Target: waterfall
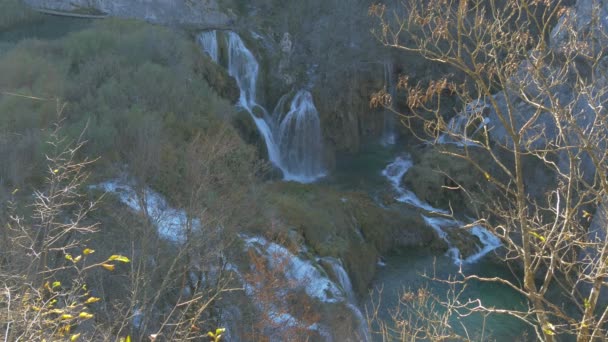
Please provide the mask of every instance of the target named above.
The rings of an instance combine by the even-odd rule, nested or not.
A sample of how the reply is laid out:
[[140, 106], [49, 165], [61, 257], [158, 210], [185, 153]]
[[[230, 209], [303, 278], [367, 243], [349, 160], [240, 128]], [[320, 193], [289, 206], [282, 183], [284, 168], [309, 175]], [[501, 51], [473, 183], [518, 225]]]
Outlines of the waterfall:
[[478, 226], [474, 226], [470, 231], [470, 233], [478, 237], [482, 245], [482, 246], [477, 253], [468, 257], [464, 262], [467, 263], [474, 263], [493, 250], [501, 246], [501, 242], [500, 239], [487, 230], [483, 228]]
[[[267, 114], [263, 107], [257, 104], [256, 99], [256, 88], [259, 69], [258, 63], [252, 53], [247, 49], [242, 40], [235, 32], [229, 32], [227, 35], [229, 49], [228, 54], [229, 58], [228, 63], [228, 73], [235, 79], [240, 90], [239, 105], [249, 113], [253, 119], [259, 131], [263, 137], [268, 151], [268, 156], [270, 161], [281, 169], [280, 155], [278, 147], [275, 142], [274, 135], [266, 120]], [[260, 109], [263, 113], [263, 117], [259, 117], [253, 113], [254, 108]]]
[[228, 72], [236, 80], [240, 90], [240, 95], [239, 102], [241, 106], [249, 111], [253, 114], [253, 108], [257, 106], [256, 99], [256, 88], [259, 69], [259, 64], [251, 52], [246, 47], [240, 36], [233, 32], [229, 32], [227, 35], [229, 51]]
[[[425, 223], [433, 229], [438, 235], [442, 239], [448, 244], [448, 250], [447, 254], [453, 259], [456, 264], [461, 264], [474, 263], [490, 252], [501, 246], [500, 240], [489, 231], [479, 226], [474, 226], [468, 232], [480, 239], [481, 245], [476, 253], [463, 260], [460, 252], [457, 247], [453, 246], [448, 238], [447, 229], [458, 229], [466, 224], [457, 220], [445, 218], [429, 217], [422, 215]], [[401, 179], [413, 165], [413, 163], [408, 155], [398, 157], [381, 172], [390, 182], [397, 195], [396, 200], [400, 202], [409, 204], [421, 209], [429, 213], [438, 213], [448, 215], [449, 211], [433, 207], [427, 203], [421, 200], [411, 191], [401, 186]]]
[[321, 259], [329, 264], [337, 280], [345, 294], [348, 301], [347, 306], [353, 313], [354, 316], [358, 322], [358, 337], [363, 341], [371, 341], [371, 334], [370, 334], [367, 322], [361, 311], [356, 304], [356, 299], [348, 273], [346, 272], [340, 259], [338, 259], [331, 257], [325, 257]]
[[341, 261], [341, 260], [331, 257], [325, 257], [320, 259], [329, 264], [337, 281], [341, 287], [345, 294], [345, 296], [350, 302], [355, 303], [355, 297], [351, 282], [347, 272], [345, 270]]
[[357, 306], [351, 303], [347, 304], [347, 305], [351, 310], [355, 316], [359, 323], [358, 331], [357, 334], [361, 341], [363, 342], [367, 342], [372, 340], [371, 338], [371, 334], [368, 327], [367, 321]]
[[396, 143], [395, 122], [395, 114], [393, 111], [394, 106], [393, 105], [396, 94], [396, 86], [394, 80], [393, 70], [394, 68], [392, 62], [384, 62], [384, 75], [385, 89], [390, 96], [391, 97], [391, 101], [389, 105], [389, 108], [384, 111], [384, 118], [382, 138], [381, 141], [383, 145], [393, 145]]
[[[127, 180], [113, 179], [90, 187], [93, 189], [99, 189], [109, 193], [116, 194], [121, 202], [136, 212], [144, 213], [152, 222], [156, 226], [159, 236], [169, 241], [180, 244], [186, 242], [185, 230], [188, 223], [188, 217], [185, 211], [171, 207], [165, 198], [160, 194], [147, 187], [143, 190], [143, 194], [138, 194], [134, 185]], [[201, 230], [201, 223], [199, 219], [193, 219], [191, 223], [194, 230]], [[140, 199], [143, 195], [144, 203]], [[145, 204], [144, 208], [140, 205]]]
[[206, 31], [199, 34], [197, 39], [199, 43], [203, 49], [211, 58], [215, 63], [219, 63], [219, 58], [217, 34], [216, 29], [211, 31]]
[[281, 161], [285, 175], [286, 180], [293, 180], [305, 183], [314, 181], [324, 175], [324, 171], [322, 165], [322, 140], [319, 115], [313, 101], [311, 93], [305, 90], [301, 90], [296, 94], [291, 103], [289, 111], [279, 123], [278, 138], [280, 149]]
[[393, 190], [399, 195], [395, 199], [400, 202], [409, 204], [427, 211], [445, 214], [449, 214], [449, 212], [441, 209], [435, 208], [421, 200], [411, 191], [402, 187], [401, 186], [401, 180], [405, 174], [413, 165], [410, 155], [405, 155], [398, 157], [383, 170], [382, 173], [391, 183]]
[[401, 180], [404, 175], [413, 165], [413, 163], [409, 155], [405, 155], [403, 156], [399, 156], [382, 171], [382, 175], [386, 177], [390, 182], [394, 190], [395, 190], [399, 193], [402, 189], [400, 184]]
[[[239, 105], [250, 114], [265, 142], [269, 159], [272, 163], [283, 171], [284, 179], [305, 183], [312, 182], [325, 175], [322, 163], [322, 157], [323, 147], [319, 115], [313, 101], [312, 95], [307, 90], [300, 90], [292, 100], [288, 112], [284, 113], [287, 101], [288, 94], [281, 98], [271, 117], [263, 106], [257, 103], [256, 90], [259, 71], [259, 64], [251, 52], [245, 45], [239, 35], [233, 32], [227, 32], [228, 56], [228, 73], [235, 79], [240, 90]], [[215, 62], [219, 62], [216, 31], [210, 31], [199, 34], [198, 40], [204, 51], [210, 55]]]
[[[448, 123], [447, 132], [442, 134], [438, 137], [437, 142], [441, 144], [454, 144], [460, 146], [468, 145], [469, 146], [475, 146], [479, 144], [472, 138], [486, 126], [490, 123], [490, 119], [483, 116], [484, 111], [487, 110], [488, 105], [479, 100], [477, 100], [466, 105], [465, 110], [456, 114]], [[470, 127], [474, 127], [475, 123], [477, 126], [473, 132], [468, 132]]]
[[326, 303], [335, 303], [343, 300], [342, 293], [336, 284], [335, 284], [316, 268], [312, 262], [294, 254], [286, 248], [276, 243], [270, 242], [264, 238], [260, 237], [249, 237], [244, 240], [246, 246], [254, 248], [268, 260], [270, 268], [283, 267], [285, 276], [296, 284], [303, 286], [305, 291], [311, 298], [315, 298]]

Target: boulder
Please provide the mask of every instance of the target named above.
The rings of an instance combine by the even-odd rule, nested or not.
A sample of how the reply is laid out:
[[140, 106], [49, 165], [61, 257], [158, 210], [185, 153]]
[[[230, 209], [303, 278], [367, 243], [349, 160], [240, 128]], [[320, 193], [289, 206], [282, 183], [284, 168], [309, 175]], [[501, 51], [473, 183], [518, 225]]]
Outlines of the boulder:
[[[413, 150], [412, 156], [414, 160], [414, 164], [403, 177], [402, 181], [405, 187], [412, 190], [420, 199], [437, 208], [447, 209], [451, 208], [457, 213], [469, 215], [473, 215], [479, 202], [484, 198], [491, 196], [491, 189], [487, 180], [483, 174], [475, 169], [471, 163], [467, 160], [449, 155], [450, 150], [459, 149], [454, 145], [444, 145], [439, 148], [428, 146]], [[481, 148], [469, 147], [471, 159], [485, 166], [492, 165], [488, 155]], [[462, 188], [475, 194], [478, 198], [474, 200], [469, 197]], [[461, 153], [461, 151], [452, 151], [456, 153]]]

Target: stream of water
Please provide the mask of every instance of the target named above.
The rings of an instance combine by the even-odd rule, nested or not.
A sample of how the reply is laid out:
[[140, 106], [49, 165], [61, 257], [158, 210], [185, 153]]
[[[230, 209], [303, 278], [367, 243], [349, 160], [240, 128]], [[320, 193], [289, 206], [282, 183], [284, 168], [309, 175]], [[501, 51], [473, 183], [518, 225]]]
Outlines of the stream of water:
[[[430, 279], [424, 275], [433, 276], [440, 280], [456, 276], [461, 271], [467, 274], [476, 274], [489, 277], [496, 276], [514, 279], [508, 268], [482, 257], [500, 246], [499, 240], [481, 227], [475, 227], [469, 232], [478, 237], [481, 243], [477, 253], [462, 260], [457, 247], [451, 246], [447, 254], [438, 256], [427, 249], [413, 249], [386, 256], [374, 277], [372, 286], [373, 294], [363, 305], [363, 311], [370, 313], [379, 301], [382, 304], [378, 308], [380, 319], [390, 322], [404, 290], [415, 291], [426, 288], [439, 295], [447, 293], [448, 287], [444, 284]], [[384, 145], [370, 146], [356, 156], [338, 157], [337, 169], [329, 179], [336, 181], [331, 186], [336, 186], [342, 189], [357, 188], [367, 190], [373, 197], [380, 191], [391, 191], [397, 200], [405, 205], [417, 207], [428, 214], [423, 216], [430, 229], [434, 229], [440, 237], [447, 239], [446, 229], [460, 227], [462, 223], [452, 219], [436, 217], [432, 214], [448, 212], [442, 209], [433, 207], [417, 198], [415, 194], [401, 185], [401, 180], [413, 163], [409, 156], [396, 148], [387, 149]], [[465, 318], [453, 317], [450, 322], [458, 332], [463, 332], [462, 324], [466, 326], [472, 338], [485, 341], [498, 340], [524, 341], [524, 336], [528, 336], [528, 340], [534, 340], [528, 327], [518, 320], [511, 317], [494, 315], [485, 319], [480, 315], [473, 315]], [[461, 295], [461, 300], [480, 298], [484, 305], [506, 308], [522, 309], [526, 307], [525, 299], [508, 287], [499, 284], [471, 282]], [[382, 341], [381, 337], [372, 332], [373, 341]], [[373, 331], [377, 331], [378, 326], [372, 326]], [[344, 173], [345, 177], [336, 177]]]
[[[282, 170], [284, 180], [305, 183], [311, 183], [325, 176], [326, 172], [323, 166], [323, 142], [319, 115], [314, 103], [312, 95], [307, 89], [301, 89], [292, 97], [288, 112], [283, 112], [284, 105], [290, 95], [289, 93], [282, 97], [271, 116], [265, 107], [257, 102], [257, 85], [259, 70], [259, 63], [238, 34], [229, 31], [225, 33], [228, 50], [227, 72], [237, 81], [240, 91], [239, 106], [249, 113], [265, 143], [267, 148], [269, 161]], [[205, 31], [198, 36], [198, 41], [202, 48], [216, 63], [221, 64], [221, 59], [219, 55], [218, 41], [220, 34], [216, 31]]]

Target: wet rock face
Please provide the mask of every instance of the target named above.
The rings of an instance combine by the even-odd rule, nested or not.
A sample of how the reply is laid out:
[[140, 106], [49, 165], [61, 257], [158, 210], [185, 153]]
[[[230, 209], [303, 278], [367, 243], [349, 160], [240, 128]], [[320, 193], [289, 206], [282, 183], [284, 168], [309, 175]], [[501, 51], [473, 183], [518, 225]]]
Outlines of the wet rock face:
[[221, 11], [217, 0], [171, 0], [24, 0], [26, 4], [34, 8], [68, 12], [105, 14], [122, 18], [141, 19], [152, 23], [166, 25], [178, 25], [195, 29], [214, 28], [227, 28], [234, 20]]

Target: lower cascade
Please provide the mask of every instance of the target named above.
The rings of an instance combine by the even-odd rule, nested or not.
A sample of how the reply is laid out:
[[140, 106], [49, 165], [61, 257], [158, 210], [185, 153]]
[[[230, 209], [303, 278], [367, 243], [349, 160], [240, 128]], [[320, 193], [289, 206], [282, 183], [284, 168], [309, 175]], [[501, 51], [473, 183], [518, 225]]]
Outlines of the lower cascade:
[[[316, 258], [317, 262], [322, 261], [329, 265], [336, 279], [332, 280], [314, 260], [308, 260], [284, 247], [259, 236], [249, 237], [241, 235], [246, 248], [251, 249], [257, 254], [264, 257], [271, 269], [281, 269], [286, 278], [297, 288], [303, 289], [310, 298], [329, 305], [345, 305], [352, 314], [357, 323], [355, 334], [358, 341], [367, 342], [372, 341], [366, 318], [356, 304], [355, 296], [350, 279], [340, 259], [330, 257]], [[327, 326], [320, 322], [309, 324], [299, 319], [291, 313], [291, 309], [283, 307], [286, 303], [274, 303], [271, 307], [270, 317], [276, 325], [282, 328], [298, 327], [304, 329], [319, 332], [324, 341], [333, 341], [332, 335]], [[264, 285], [249, 282], [241, 276], [237, 268], [231, 265], [230, 269], [236, 273], [248, 296], [254, 296], [255, 288]]]
[[[459, 250], [449, 240], [447, 231], [450, 229], [458, 229], [466, 224], [454, 219], [434, 217], [429, 217], [421, 215], [427, 225], [431, 227], [438, 235], [442, 239], [448, 244], [448, 250], [447, 254], [453, 259], [456, 264], [467, 264], [474, 263], [490, 252], [501, 246], [500, 240], [489, 231], [479, 226], [472, 227], [468, 232], [479, 239], [481, 246], [478, 246], [477, 252], [463, 259]], [[402, 178], [413, 165], [410, 157], [406, 155], [398, 157], [381, 172], [390, 182], [393, 189], [397, 194], [396, 201], [405, 203], [421, 209], [430, 214], [440, 214], [447, 215], [450, 213], [446, 210], [435, 208], [421, 200], [411, 191], [402, 187], [400, 183]]]
[[[306, 90], [299, 90], [291, 101], [288, 113], [282, 113], [283, 106], [289, 94], [284, 95], [279, 102], [272, 117], [263, 106], [257, 103], [256, 90], [259, 68], [259, 64], [251, 52], [245, 45], [239, 35], [233, 32], [226, 32], [228, 52], [227, 70], [229, 74], [234, 77], [240, 90], [239, 106], [250, 114], [266, 144], [269, 160], [283, 172], [284, 179], [304, 183], [310, 183], [324, 176], [325, 172], [322, 164], [323, 149], [320, 120], [318, 112], [314, 104], [312, 94]], [[200, 34], [198, 40], [204, 52], [210, 55], [216, 63], [220, 63], [217, 31], [208, 31]]]
[[353, 316], [357, 319], [358, 323], [357, 331], [356, 333], [359, 339], [364, 342], [371, 341], [371, 334], [368, 327], [368, 322], [357, 305], [354, 292], [352, 286], [348, 273], [346, 272], [340, 259], [338, 259], [331, 257], [326, 257], [322, 259], [329, 264], [335, 276], [345, 295], [348, 302], [347, 306], [353, 314]]

